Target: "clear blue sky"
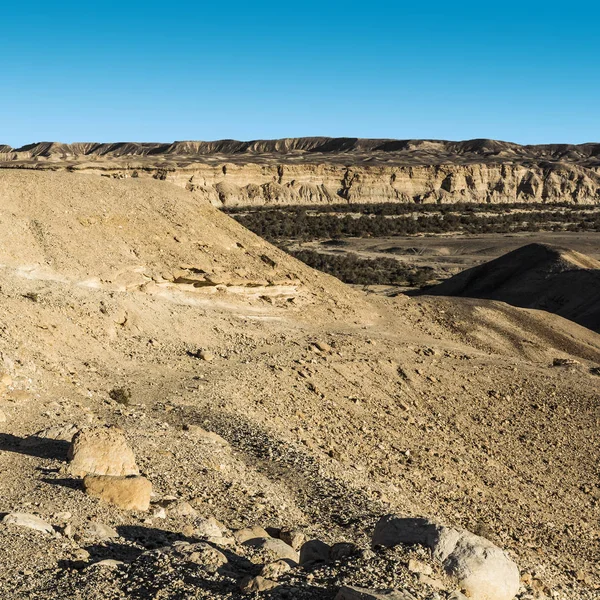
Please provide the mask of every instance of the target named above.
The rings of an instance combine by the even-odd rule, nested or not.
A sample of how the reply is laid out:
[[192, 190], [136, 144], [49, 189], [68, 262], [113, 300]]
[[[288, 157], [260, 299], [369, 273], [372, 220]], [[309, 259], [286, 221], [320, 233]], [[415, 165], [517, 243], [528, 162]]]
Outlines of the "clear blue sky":
[[167, 141], [187, 139], [249, 139], [314, 135], [365, 137], [461, 139], [484, 137], [527, 143], [600, 141], [600, 8], [597, 2], [512, 1], [497, 2], [416, 2], [260, 1], [233, 2], [106, 0], [99, 2], [37, 1], [4, 2], [0, 14], [0, 142], [15, 146], [36, 141]]

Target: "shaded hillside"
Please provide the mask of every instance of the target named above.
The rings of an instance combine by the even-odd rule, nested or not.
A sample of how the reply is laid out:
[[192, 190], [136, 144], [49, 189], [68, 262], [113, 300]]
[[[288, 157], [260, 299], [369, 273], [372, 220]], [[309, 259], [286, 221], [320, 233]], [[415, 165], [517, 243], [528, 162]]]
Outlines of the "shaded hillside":
[[499, 300], [519, 307], [540, 309], [557, 314], [596, 331], [600, 331], [600, 262], [575, 251], [543, 244], [529, 244], [494, 260], [464, 271], [427, 291], [429, 295], [458, 296]]

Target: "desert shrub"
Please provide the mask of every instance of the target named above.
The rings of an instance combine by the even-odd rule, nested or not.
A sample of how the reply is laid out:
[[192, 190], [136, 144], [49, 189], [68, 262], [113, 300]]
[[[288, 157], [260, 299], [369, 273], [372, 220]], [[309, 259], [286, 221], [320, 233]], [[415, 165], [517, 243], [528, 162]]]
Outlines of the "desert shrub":
[[393, 259], [385, 257], [374, 259], [363, 259], [352, 253], [345, 253], [338, 255], [326, 254], [310, 250], [288, 251], [289, 253], [309, 266], [334, 276], [346, 283], [365, 285], [386, 285], [419, 286], [424, 285], [434, 277], [434, 270], [429, 267], [414, 267]]

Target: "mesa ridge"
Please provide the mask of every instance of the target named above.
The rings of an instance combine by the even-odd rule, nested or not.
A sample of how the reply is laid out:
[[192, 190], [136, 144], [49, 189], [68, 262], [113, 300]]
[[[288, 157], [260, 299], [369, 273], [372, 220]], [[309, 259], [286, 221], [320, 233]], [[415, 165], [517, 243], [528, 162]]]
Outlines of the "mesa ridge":
[[345, 138], [308, 137], [274, 140], [154, 143], [82, 143], [66, 144], [51, 142], [30, 144], [16, 149], [6, 145], [0, 146], [0, 167], [83, 171], [116, 178], [129, 177], [149, 177], [168, 181], [200, 194], [214, 204], [232, 206], [285, 205], [313, 205], [337, 203], [375, 203], [390, 202], [445, 203], [470, 202], [476, 203], [559, 202], [590, 204], [600, 202], [600, 143], [576, 144], [523, 145], [484, 139], [456, 142], [432, 140], [400, 140]]

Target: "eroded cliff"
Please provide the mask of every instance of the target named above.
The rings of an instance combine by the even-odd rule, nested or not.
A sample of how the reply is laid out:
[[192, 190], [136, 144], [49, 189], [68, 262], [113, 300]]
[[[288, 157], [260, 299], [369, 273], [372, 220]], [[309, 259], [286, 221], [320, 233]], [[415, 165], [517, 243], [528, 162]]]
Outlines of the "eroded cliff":
[[523, 146], [490, 140], [451, 142], [424, 140], [374, 140], [350, 138], [293, 138], [279, 140], [198, 142], [150, 143], [77, 144], [39, 143], [16, 149], [0, 145], [0, 167], [85, 171], [115, 178], [150, 177], [169, 181], [201, 195], [213, 203], [231, 206], [289, 204], [369, 203], [390, 202], [439, 203], [472, 202], [476, 203], [561, 202], [588, 204], [600, 202], [600, 144]]

